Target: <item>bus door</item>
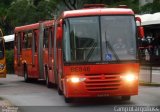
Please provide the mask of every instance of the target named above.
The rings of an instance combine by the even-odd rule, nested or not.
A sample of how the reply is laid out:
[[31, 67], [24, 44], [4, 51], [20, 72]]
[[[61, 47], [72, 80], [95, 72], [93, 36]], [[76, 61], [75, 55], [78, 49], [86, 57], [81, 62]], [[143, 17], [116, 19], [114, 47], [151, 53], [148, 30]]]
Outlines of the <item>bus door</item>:
[[44, 32], [44, 24], [43, 23], [39, 23], [39, 29], [38, 42], [38, 47], [37, 45], [38, 49], [37, 51], [38, 53], [38, 61], [39, 73], [39, 77], [40, 79], [44, 79], [44, 73], [43, 60], [43, 46], [44, 42], [43, 44]]
[[50, 28], [49, 29], [49, 38], [48, 39], [49, 43], [47, 44], [49, 44], [48, 53], [48, 64], [50, 75], [50, 80], [52, 83], [56, 83], [55, 82], [54, 78], [55, 80], [54, 75], [53, 61], [53, 38], [54, 32], [53, 31], [53, 27], [52, 27]]
[[22, 44], [21, 39], [22, 41], [21, 36], [22, 35], [19, 31], [19, 33], [17, 33], [15, 37], [16, 37], [16, 41], [15, 45], [16, 43], [15, 50], [15, 54], [16, 54], [14, 58], [15, 58], [15, 70], [17, 71], [15, 71], [17, 75], [19, 75], [23, 76], [23, 72], [22, 63], [22, 56], [21, 58], [22, 50]]
[[32, 67], [38, 67], [36, 66], [37, 52], [37, 40], [36, 42], [37, 38], [36, 40], [37, 34], [35, 29], [33, 32], [32, 30], [32, 55], [31, 53], [32, 59]]

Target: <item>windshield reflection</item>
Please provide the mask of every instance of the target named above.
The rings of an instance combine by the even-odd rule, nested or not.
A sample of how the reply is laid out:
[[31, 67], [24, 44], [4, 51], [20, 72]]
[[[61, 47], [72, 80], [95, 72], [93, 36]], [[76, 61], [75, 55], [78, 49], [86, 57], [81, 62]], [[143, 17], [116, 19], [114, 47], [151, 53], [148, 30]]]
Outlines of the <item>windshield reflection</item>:
[[81, 17], [79, 18], [71, 18], [65, 21], [64, 28], [64, 47], [65, 61], [70, 62], [70, 61], [75, 62], [85, 62], [83, 61], [89, 62], [100, 61], [101, 58], [100, 53], [100, 46], [99, 29], [98, 18], [96, 17]]
[[136, 30], [134, 18], [133, 16], [102, 16], [101, 19], [101, 23], [102, 45], [103, 61], [110, 61], [127, 60], [132, 60], [136, 59], [136, 33], [135, 28]]
[[83, 17], [71, 18], [65, 19], [63, 26], [63, 43], [64, 61], [67, 62], [106, 62], [115, 61], [132, 60], [136, 60], [136, 52], [137, 54], [136, 47], [136, 28], [135, 23], [134, 16], [98, 16], [93, 16], [91, 17]]

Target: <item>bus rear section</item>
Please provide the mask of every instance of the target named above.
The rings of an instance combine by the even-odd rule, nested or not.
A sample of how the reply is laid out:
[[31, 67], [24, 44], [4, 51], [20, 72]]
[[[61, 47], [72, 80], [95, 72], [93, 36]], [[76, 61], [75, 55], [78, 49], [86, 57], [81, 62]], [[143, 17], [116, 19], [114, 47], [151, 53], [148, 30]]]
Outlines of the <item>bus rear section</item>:
[[5, 42], [3, 37], [3, 33], [1, 29], [0, 30], [0, 78], [6, 78], [6, 62], [5, 49]]
[[25, 81], [27, 82], [33, 79], [43, 79], [49, 82], [46, 83], [50, 83], [54, 82], [53, 71], [53, 67], [51, 62], [53, 62], [52, 51], [52, 46], [50, 43], [52, 38], [53, 20], [48, 20], [50, 21], [46, 21], [38, 23], [28, 25], [17, 27], [15, 29], [15, 37], [14, 56], [14, 65], [15, 73], [20, 76], [23, 76]]
[[121, 8], [92, 8], [90, 9], [85, 9], [69, 11], [64, 12], [59, 20], [57, 40], [57, 57], [58, 80], [58, 91], [60, 94], [64, 94], [65, 100], [66, 102], [70, 102], [73, 98], [90, 97], [95, 97], [118, 96], [122, 96], [122, 99], [129, 100], [130, 96], [138, 94], [139, 65], [138, 61], [137, 40], [136, 23], [136, 19], [134, 13], [131, 9]]

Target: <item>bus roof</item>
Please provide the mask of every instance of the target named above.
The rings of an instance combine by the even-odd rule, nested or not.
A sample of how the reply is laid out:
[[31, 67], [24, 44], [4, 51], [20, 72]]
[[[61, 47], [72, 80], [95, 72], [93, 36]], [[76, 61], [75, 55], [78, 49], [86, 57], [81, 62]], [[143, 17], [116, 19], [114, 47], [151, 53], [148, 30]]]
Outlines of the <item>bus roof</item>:
[[[34, 23], [36, 24], [31, 24], [17, 27], [15, 28], [15, 32], [25, 31], [30, 30], [38, 29], [39, 28], [39, 24], [41, 23]], [[46, 27], [50, 26], [54, 24], [54, 20], [51, 20], [47, 21], [41, 22], [44, 23], [45, 27]]]
[[134, 15], [134, 13], [131, 9], [125, 8], [98, 8], [88, 9], [84, 8], [86, 9], [74, 10], [68, 11], [64, 11], [61, 17], [63, 18], [74, 17], [83, 16], [87, 16], [102, 15]]

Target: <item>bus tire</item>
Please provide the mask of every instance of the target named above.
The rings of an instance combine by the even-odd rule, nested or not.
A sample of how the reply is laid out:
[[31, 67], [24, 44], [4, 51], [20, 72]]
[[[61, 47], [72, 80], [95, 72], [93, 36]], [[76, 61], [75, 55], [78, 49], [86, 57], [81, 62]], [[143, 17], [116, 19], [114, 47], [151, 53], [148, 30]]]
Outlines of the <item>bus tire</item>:
[[66, 103], [72, 103], [73, 101], [73, 99], [72, 98], [68, 98], [66, 97], [64, 98]]
[[129, 101], [131, 98], [131, 96], [123, 96], [120, 98], [124, 101]]
[[28, 66], [24, 65], [24, 80], [25, 82], [29, 82], [29, 80], [27, 71], [27, 67]]
[[63, 94], [62, 90], [58, 87], [58, 93], [59, 95], [63, 95]]
[[46, 66], [45, 70], [46, 76], [46, 85], [48, 88], [52, 88], [52, 84], [49, 80], [48, 71]]

